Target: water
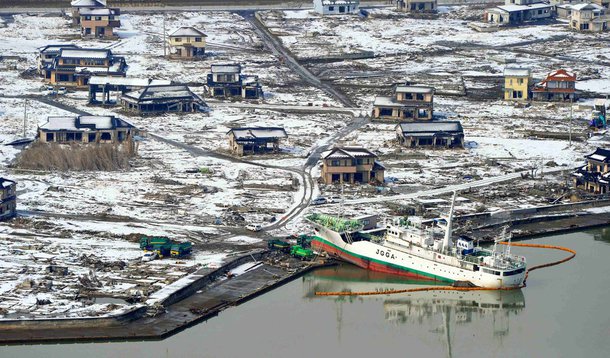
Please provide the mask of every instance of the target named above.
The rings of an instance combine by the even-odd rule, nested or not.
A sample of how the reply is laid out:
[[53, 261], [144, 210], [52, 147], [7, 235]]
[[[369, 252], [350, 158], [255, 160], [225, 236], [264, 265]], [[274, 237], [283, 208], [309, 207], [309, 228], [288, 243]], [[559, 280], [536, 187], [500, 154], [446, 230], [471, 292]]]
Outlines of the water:
[[[363, 271], [347, 265], [315, 272], [235, 308], [231, 308], [212, 319], [159, 342], [56, 344], [0, 347], [0, 357], [122, 357], [374, 357], [382, 355], [436, 357], [607, 357], [610, 350], [610, 312], [607, 307], [610, 294], [610, 278], [607, 261], [610, 256], [610, 228], [535, 239], [530, 242], [568, 246], [577, 251], [577, 257], [568, 263], [532, 272], [526, 289], [508, 292], [440, 292], [358, 297], [315, 297], [312, 292], [331, 290], [371, 291], [415, 287], [421, 283]], [[513, 248], [513, 252], [527, 256], [529, 266], [562, 258], [567, 253], [531, 248]]]

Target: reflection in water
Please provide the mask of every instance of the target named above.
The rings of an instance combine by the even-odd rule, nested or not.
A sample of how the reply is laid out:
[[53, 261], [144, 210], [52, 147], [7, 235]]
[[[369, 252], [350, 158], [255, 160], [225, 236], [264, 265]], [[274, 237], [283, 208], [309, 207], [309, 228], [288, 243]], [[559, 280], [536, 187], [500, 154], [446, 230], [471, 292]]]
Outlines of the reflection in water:
[[608, 243], [610, 243], [610, 228], [603, 228], [598, 231], [598, 232], [594, 234], [594, 239], [597, 241], [602, 241]]
[[[337, 305], [337, 333], [341, 339], [342, 304], [349, 302], [374, 299], [382, 301], [387, 321], [394, 324], [412, 324], [429, 327], [429, 332], [439, 335], [446, 346], [447, 356], [452, 357], [452, 344], [457, 326], [465, 326], [463, 330], [468, 330], [468, 325], [479, 322], [485, 322], [483, 326], [490, 332], [495, 340], [501, 345], [503, 337], [509, 334], [509, 317], [520, 313], [526, 307], [522, 290], [496, 291], [433, 291], [375, 296], [315, 296], [316, 291], [342, 291], [355, 292], [372, 291], [379, 292], [412, 288], [431, 285], [430, 281], [423, 281], [411, 279], [364, 270], [350, 264], [345, 264], [334, 267], [319, 269], [304, 278], [305, 297], [309, 299], [333, 299]], [[435, 285], [444, 285], [441, 283], [431, 283]]]

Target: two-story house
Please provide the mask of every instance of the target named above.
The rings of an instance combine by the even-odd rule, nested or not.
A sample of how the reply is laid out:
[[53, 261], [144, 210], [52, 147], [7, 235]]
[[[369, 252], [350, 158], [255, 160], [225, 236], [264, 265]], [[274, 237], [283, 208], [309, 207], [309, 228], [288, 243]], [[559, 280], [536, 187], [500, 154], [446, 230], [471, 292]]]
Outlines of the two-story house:
[[69, 87], [83, 88], [87, 88], [89, 78], [93, 75], [99, 75], [119, 77], [125, 77], [127, 68], [127, 65], [123, 57], [114, 56], [110, 50], [106, 49], [83, 49], [61, 48], [59, 53], [55, 58], [49, 71], [50, 73], [49, 80], [50, 84]]
[[570, 25], [570, 28], [580, 31], [589, 32], [602, 32], [608, 30], [608, 24], [610, 21], [610, 17], [607, 13], [608, 9], [600, 5], [596, 4], [585, 3], [583, 4], [571, 5]]
[[55, 59], [59, 54], [61, 49], [79, 49], [80, 47], [76, 45], [72, 44], [58, 44], [56, 45], [49, 45], [39, 48], [39, 52], [37, 64], [37, 68], [38, 74], [46, 79], [50, 79], [52, 66]]
[[38, 127], [38, 141], [42, 143], [120, 143], [131, 138], [138, 133], [137, 128], [130, 123], [122, 119], [112, 116], [55, 116], [47, 118], [47, 122]]
[[14, 217], [16, 214], [16, 182], [5, 178], [0, 177], [0, 221], [8, 219]]
[[92, 9], [81, 9], [79, 13], [80, 14], [81, 36], [85, 38], [115, 38], [116, 36], [114, 29], [120, 27], [120, 19], [119, 21], [120, 11], [118, 8], [96, 8]]
[[529, 98], [529, 90], [531, 74], [531, 70], [529, 68], [511, 67], [507, 67], [504, 71], [504, 99], [514, 101], [527, 101]]
[[575, 82], [576, 84], [576, 75], [565, 70], [559, 69], [548, 74], [544, 80], [534, 85], [532, 92], [532, 99], [540, 101], [574, 101], [576, 98]]
[[71, 9], [72, 20], [73, 26], [80, 26], [80, 11], [84, 9], [94, 9], [105, 8], [107, 4], [107, 0], [73, 0], [71, 3], [72, 11]]
[[396, 10], [403, 12], [438, 12], [437, 5], [437, 0], [396, 0]]
[[377, 161], [377, 155], [362, 147], [336, 147], [331, 150], [322, 154], [322, 170], [321, 177], [324, 184], [343, 183], [352, 183], [384, 182], [384, 177], [385, 167]]
[[187, 59], [200, 58], [205, 55], [206, 39], [207, 35], [200, 31], [192, 27], [181, 27], [169, 35], [168, 39], [169, 43], [169, 54], [170, 58], [182, 58]]
[[593, 153], [585, 156], [587, 163], [585, 166], [577, 169], [573, 172], [574, 182], [575, 187], [584, 189], [585, 191], [596, 194], [606, 194], [610, 193], [610, 150], [608, 149], [597, 148]]
[[209, 95], [218, 98], [230, 98], [257, 99], [263, 97], [263, 91], [258, 79], [258, 76], [241, 74], [241, 64], [215, 64], [211, 66], [211, 72], [207, 76], [207, 86]]
[[394, 90], [395, 94], [391, 97], [383, 96], [376, 96], [373, 107], [373, 118], [408, 120], [432, 120], [433, 116], [433, 99], [435, 90], [433, 87], [421, 86], [416, 86], [399, 84], [395, 86]]
[[345, 14], [356, 13], [359, 9], [360, 0], [313, 0], [313, 6], [315, 11], [320, 14], [325, 15], [330, 15]]
[[406, 122], [398, 124], [395, 128], [397, 140], [400, 144], [409, 148], [429, 147], [430, 148], [464, 148], [464, 134], [462, 124], [458, 121], [433, 121], [431, 122]]

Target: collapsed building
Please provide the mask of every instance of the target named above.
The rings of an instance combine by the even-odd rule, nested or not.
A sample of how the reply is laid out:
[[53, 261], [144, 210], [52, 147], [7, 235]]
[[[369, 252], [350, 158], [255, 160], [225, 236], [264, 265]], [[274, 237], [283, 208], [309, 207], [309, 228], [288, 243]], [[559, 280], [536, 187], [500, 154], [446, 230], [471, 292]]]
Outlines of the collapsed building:
[[255, 99], [262, 98], [263, 94], [262, 87], [259, 82], [258, 76], [241, 74], [241, 64], [215, 64], [211, 66], [211, 72], [207, 76], [207, 82], [208, 92], [211, 97], [222, 98], [230, 98]]
[[232, 153], [241, 156], [247, 154], [252, 154], [272, 152], [279, 152], [280, 148], [279, 147], [281, 140], [287, 138], [287, 134], [284, 128], [278, 127], [243, 127], [239, 128], [232, 128], [227, 134], [229, 137], [229, 143]]
[[587, 162], [586, 165], [577, 169], [573, 173], [575, 187], [580, 188], [588, 192], [595, 194], [606, 194], [610, 193], [610, 149], [597, 148], [594, 152], [585, 156]]
[[208, 106], [200, 96], [191, 91], [187, 85], [181, 84], [174, 84], [170, 85], [151, 85], [138, 90], [123, 94], [120, 98], [121, 105], [125, 110], [139, 114], [149, 114], [169, 112], [185, 113], [200, 112], [207, 112]]
[[0, 177], [0, 221], [8, 219], [16, 216], [16, 182], [5, 178]]
[[[157, 80], [138, 78], [115, 77], [107, 76], [92, 76], [89, 80], [88, 84], [89, 88], [89, 104], [99, 104], [106, 105], [118, 103], [122, 94], [150, 86], [163, 85], [170, 85], [172, 81], [166, 80]], [[101, 93], [101, 102], [96, 96]], [[116, 100], [112, 101], [114, 97]]]

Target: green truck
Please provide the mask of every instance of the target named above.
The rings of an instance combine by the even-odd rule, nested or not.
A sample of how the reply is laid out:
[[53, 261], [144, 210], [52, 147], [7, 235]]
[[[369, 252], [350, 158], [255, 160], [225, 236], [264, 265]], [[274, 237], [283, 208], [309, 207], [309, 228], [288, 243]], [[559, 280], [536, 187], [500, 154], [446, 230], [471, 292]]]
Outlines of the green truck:
[[284, 241], [275, 239], [277, 240], [272, 240], [268, 241], [268, 248], [271, 250], [276, 250], [281, 251], [285, 253], [289, 253], [291, 248], [290, 244]]
[[290, 253], [293, 257], [298, 258], [302, 260], [308, 260], [312, 259], [314, 255], [313, 250], [305, 248], [304, 248], [300, 245], [293, 245], [291, 249]]
[[140, 248], [144, 250], [151, 251], [152, 251], [153, 246], [155, 246], [171, 244], [171, 240], [169, 238], [165, 237], [147, 237], [145, 236], [141, 238], [140, 243]]
[[170, 253], [171, 257], [181, 257], [186, 256], [191, 254], [192, 248], [192, 244], [189, 242], [184, 242], [182, 243], [174, 243], [171, 247]]

